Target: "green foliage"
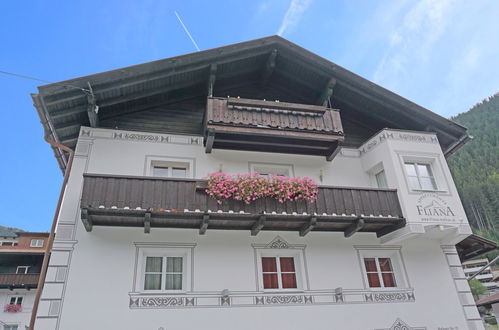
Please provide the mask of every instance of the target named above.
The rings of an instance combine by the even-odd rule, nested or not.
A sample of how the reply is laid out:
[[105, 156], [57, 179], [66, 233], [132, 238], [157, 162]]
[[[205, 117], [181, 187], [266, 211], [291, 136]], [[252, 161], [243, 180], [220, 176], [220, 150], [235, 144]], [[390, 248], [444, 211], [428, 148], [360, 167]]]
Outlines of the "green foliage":
[[468, 143], [455, 154], [449, 158], [449, 165], [464, 206], [467, 216], [473, 228], [476, 233], [499, 243], [499, 120], [499, 92], [493, 96], [476, 105], [466, 112], [451, 118], [456, 122], [467, 127], [474, 140]]
[[482, 295], [486, 293], [487, 292], [487, 288], [478, 280], [476, 278], [469, 281], [468, 282], [472, 293], [475, 298], [475, 300], [478, 300], [480, 295]]

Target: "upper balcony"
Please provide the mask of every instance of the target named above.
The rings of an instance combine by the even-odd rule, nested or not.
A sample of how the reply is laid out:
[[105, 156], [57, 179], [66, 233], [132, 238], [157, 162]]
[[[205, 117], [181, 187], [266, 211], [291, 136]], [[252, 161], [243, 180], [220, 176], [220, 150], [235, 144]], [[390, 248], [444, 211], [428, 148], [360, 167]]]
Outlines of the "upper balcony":
[[321, 106], [237, 98], [216, 98], [210, 97], [207, 101], [207, 107], [205, 121], [205, 145], [208, 154], [213, 148], [286, 153], [326, 156], [327, 160], [332, 160], [340, 142], [344, 140], [344, 135], [339, 110]]
[[40, 274], [33, 273], [25, 274], [0, 273], [0, 288], [14, 289], [17, 288], [24, 288], [28, 289], [37, 287], [39, 276]]
[[320, 186], [317, 202], [293, 201], [281, 203], [271, 198], [259, 199], [249, 204], [234, 200], [226, 200], [221, 206], [205, 193], [206, 184], [203, 180], [85, 174], [81, 204], [81, 217], [87, 231], [91, 231], [93, 226], [116, 226], [143, 227], [146, 233], [152, 227], [187, 228], [198, 228], [201, 235], [209, 229], [249, 230], [254, 236], [261, 230], [288, 231], [298, 231], [302, 237], [311, 231], [342, 231], [347, 238], [356, 232], [374, 232], [381, 236], [404, 226], [405, 222], [395, 189], [355, 188]]

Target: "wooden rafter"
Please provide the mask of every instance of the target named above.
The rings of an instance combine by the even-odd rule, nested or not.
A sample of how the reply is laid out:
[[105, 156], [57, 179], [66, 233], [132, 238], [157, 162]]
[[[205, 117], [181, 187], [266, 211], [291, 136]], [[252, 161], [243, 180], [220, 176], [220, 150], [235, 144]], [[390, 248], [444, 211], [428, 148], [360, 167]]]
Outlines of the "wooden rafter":
[[335, 78], [330, 78], [324, 89], [317, 100], [316, 104], [324, 106], [327, 106], [330, 99], [332, 97], [334, 88], [337, 82]]
[[345, 229], [344, 233], [344, 237], [349, 238], [347, 237], [351, 237], [354, 234], [359, 231], [364, 227], [365, 223], [364, 219], [360, 218], [359, 218], [352, 224]]
[[203, 217], [199, 231], [199, 233], [200, 235], [204, 235], [206, 232], [209, 224], [210, 216], [208, 214], [204, 214]]
[[261, 80], [261, 84], [262, 86], [266, 85], [271, 76], [275, 69], [276, 65], [276, 60], [278, 52], [277, 49], [273, 49], [268, 58], [264, 69], [262, 75]]
[[309, 222], [304, 225], [303, 226], [298, 234], [302, 237], [306, 235], [315, 228], [315, 227], [317, 223], [317, 219], [316, 217], [312, 217]]
[[98, 112], [99, 108], [96, 103], [96, 98], [94, 94], [91, 86], [89, 82], [88, 83], [89, 90], [90, 91], [86, 92], [88, 105], [87, 106], [87, 111], [88, 117], [91, 127], [97, 127], [99, 123]]
[[208, 86], [208, 91], [207, 93], [208, 97], [212, 97], [213, 96], [213, 92], [216, 79], [217, 65], [218, 64], [211, 64], [210, 67], [209, 71]]
[[262, 230], [265, 225], [266, 221], [266, 217], [263, 215], [261, 215], [257, 221], [255, 223], [251, 229], [251, 236], [255, 236]]
[[88, 209], [86, 208], [82, 208], [81, 211], [81, 219], [84, 226], [87, 232], [91, 232], [92, 230], [93, 224], [91, 219], [88, 215]]
[[144, 216], [144, 233], [148, 234], [149, 232], [150, 234], [151, 226], [151, 212], [146, 212]]

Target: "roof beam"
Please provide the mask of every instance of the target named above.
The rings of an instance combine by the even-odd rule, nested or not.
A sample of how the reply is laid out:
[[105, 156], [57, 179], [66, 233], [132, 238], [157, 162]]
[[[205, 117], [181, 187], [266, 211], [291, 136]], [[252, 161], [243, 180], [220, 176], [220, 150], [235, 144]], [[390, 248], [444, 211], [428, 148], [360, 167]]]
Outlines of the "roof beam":
[[251, 229], [251, 236], [255, 236], [262, 230], [265, 225], [266, 221], [266, 217], [263, 215], [261, 215], [257, 221], [255, 223]]
[[215, 132], [212, 130], [208, 130], [207, 135], [205, 139], [206, 140], [205, 153], [211, 153], [213, 147], [215, 135]]
[[350, 237], [355, 233], [359, 231], [364, 227], [365, 223], [364, 219], [360, 218], [359, 218], [352, 224], [345, 229], [344, 233], [344, 237], [346, 238]]
[[315, 227], [317, 223], [317, 219], [316, 217], [312, 217], [309, 222], [304, 225], [301, 229], [299, 233], [300, 236], [302, 237], [306, 235], [315, 228]]
[[92, 231], [93, 223], [91, 219], [88, 215], [88, 211], [86, 208], [82, 208], [81, 211], [81, 219], [85, 228], [87, 232], [91, 232]]
[[99, 121], [98, 116], [98, 110], [99, 108], [96, 103], [96, 98], [94, 94], [91, 86], [89, 82], [88, 81], [89, 92], [86, 92], [88, 105], [87, 106], [87, 112], [90, 125], [90, 126], [94, 128], [98, 126]]
[[390, 225], [383, 228], [377, 231], [376, 234], [377, 237], [380, 238], [392, 232], [402, 228], [405, 227], [406, 223], [406, 221], [405, 219], [401, 219], [399, 223], [394, 225]]
[[276, 61], [277, 53], [278, 53], [277, 49], [273, 49], [268, 58], [264, 69], [262, 74], [261, 81], [261, 85], [266, 85], [271, 76], [275, 69], [276, 65]]
[[149, 211], [145, 213], [144, 218], [144, 233], [149, 234], [151, 229], [151, 212]]
[[209, 69], [208, 88], [208, 94], [207, 92], [208, 97], [212, 97], [216, 78], [217, 66], [217, 64], [211, 64]]
[[333, 160], [338, 154], [341, 150], [341, 147], [339, 142], [337, 142], [333, 145], [335, 146], [329, 150], [331, 150], [329, 154], [326, 156], [326, 160], [329, 162]]
[[200, 236], [205, 234], [209, 224], [210, 216], [208, 214], [204, 214], [203, 217], [199, 231]]
[[330, 78], [324, 89], [317, 100], [316, 104], [324, 106], [327, 106], [330, 99], [333, 94], [333, 91], [335, 86], [337, 82], [335, 78]]

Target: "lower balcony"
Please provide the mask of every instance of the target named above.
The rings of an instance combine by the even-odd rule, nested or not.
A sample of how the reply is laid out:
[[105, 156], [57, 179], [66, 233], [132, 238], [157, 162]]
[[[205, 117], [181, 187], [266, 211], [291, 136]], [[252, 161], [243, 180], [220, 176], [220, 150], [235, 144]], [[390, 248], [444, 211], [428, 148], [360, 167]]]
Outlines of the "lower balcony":
[[24, 288], [29, 289], [37, 287], [39, 276], [41, 274], [18, 274], [0, 273], [0, 288], [5, 289], [9, 289]]
[[256, 236], [260, 230], [281, 231], [298, 231], [302, 237], [311, 231], [341, 231], [348, 237], [357, 232], [374, 232], [380, 237], [406, 225], [395, 189], [355, 188], [320, 186], [317, 200], [313, 203], [305, 201], [290, 201], [281, 203], [271, 198], [259, 199], [249, 204], [234, 200], [227, 200], [221, 206], [205, 193], [206, 181], [201, 180], [85, 174], [81, 205], [81, 219], [87, 231], [91, 231], [94, 226], [112, 226], [143, 227], [146, 233], [154, 227], [199, 229], [200, 235], [211, 229], [247, 230]]

